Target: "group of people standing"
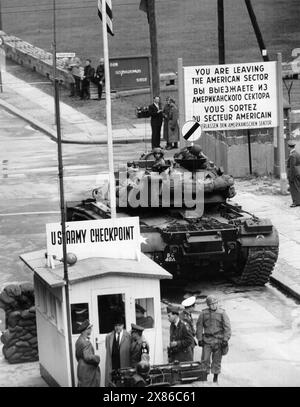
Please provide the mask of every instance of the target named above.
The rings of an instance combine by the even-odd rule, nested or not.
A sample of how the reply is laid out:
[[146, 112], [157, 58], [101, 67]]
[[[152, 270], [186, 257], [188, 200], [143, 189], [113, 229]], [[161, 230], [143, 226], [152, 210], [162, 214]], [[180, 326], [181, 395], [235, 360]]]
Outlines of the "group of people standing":
[[197, 345], [202, 348], [202, 354], [201, 359], [204, 364], [207, 374], [212, 373], [214, 382], [218, 382], [218, 376], [221, 371], [221, 364], [222, 356], [228, 353], [228, 342], [231, 336], [231, 328], [230, 321], [224, 309], [220, 308], [216, 297], [209, 295], [206, 299], [207, 307], [200, 312], [195, 329], [192, 313], [194, 309], [196, 298], [191, 297], [183, 301], [184, 310], [177, 306], [168, 306], [167, 311], [170, 324], [170, 341], [168, 351], [169, 362], [177, 361], [182, 362], [194, 361], [194, 349]]
[[[201, 359], [207, 374], [213, 373], [213, 382], [218, 382], [218, 376], [221, 371], [222, 356], [228, 354], [228, 342], [231, 336], [231, 325], [227, 314], [223, 308], [219, 307], [217, 298], [210, 294], [206, 299], [207, 307], [200, 312], [195, 328], [192, 314], [194, 310], [196, 300], [194, 296], [186, 299], [182, 303], [183, 308], [172, 304], [167, 307], [168, 319], [170, 323], [170, 339], [168, 349], [168, 363], [179, 362], [192, 362], [194, 358], [194, 350], [197, 345], [203, 349]], [[131, 323], [131, 333], [127, 332], [124, 328], [124, 321], [122, 317], [116, 317], [113, 323], [114, 329], [106, 335], [105, 345], [106, 349], [105, 374], [105, 386], [111, 386], [113, 382], [113, 373], [119, 369], [130, 367], [136, 369], [137, 377], [139, 377], [139, 370], [150, 369], [149, 345], [143, 336], [144, 327]], [[100, 387], [100, 357], [94, 353], [94, 349], [89, 339], [91, 334], [92, 326], [87, 319], [81, 325], [80, 330], [81, 334], [76, 342], [77, 375], [79, 387]]]
[[[135, 324], [131, 324], [131, 333], [127, 332], [124, 328], [124, 322], [122, 317], [116, 317], [113, 323], [114, 327], [113, 331], [107, 334], [105, 342], [106, 351], [105, 374], [105, 387], [110, 386], [112, 379], [112, 372], [125, 367], [137, 368], [139, 364], [145, 363], [149, 363], [149, 345], [145, 340], [143, 336], [144, 327]], [[94, 349], [89, 339], [92, 331], [92, 326], [87, 319], [81, 325], [79, 330], [81, 334], [76, 342], [75, 349], [76, 359], [78, 363], [77, 368], [78, 387], [99, 387], [101, 379], [100, 365], [100, 357], [94, 353]]]
[[159, 96], [155, 96], [153, 99], [153, 103], [149, 106], [149, 114], [151, 118], [151, 124], [152, 134], [151, 138], [152, 148], [162, 147], [160, 146], [161, 138], [161, 129], [163, 124], [163, 138], [166, 142], [166, 149], [178, 148], [179, 134], [179, 128], [178, 121], [179, 115], [178, 108], [176, 104], [175, 100], [168, 96], [165, 103], [164, 107], [163, 107]]
[[91, 64], [91, 59], [86, 59], [84, 67], [83, 67], [79, 58], [75, 58], [65, 62], [65, 69], [67, 69], [69, 74], [68, 76], [68, 80], [70, 87], [70, 97], [79, 96], [81, 100], [86, 100], [90, 99], [90, 84], [91, 82], [97, 85], [98, 89], [98, 100], [101, 100], [102, 96], [103, 88], [105, 80], [104, 60], [105, 59], [101, 58], [97, 67], [95, 71]]

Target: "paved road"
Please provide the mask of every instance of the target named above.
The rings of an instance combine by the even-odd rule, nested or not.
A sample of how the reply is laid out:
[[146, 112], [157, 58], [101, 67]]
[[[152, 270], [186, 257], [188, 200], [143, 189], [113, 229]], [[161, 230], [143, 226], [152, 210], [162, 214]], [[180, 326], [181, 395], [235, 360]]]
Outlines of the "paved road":
[[[207, 282], [203, 279], [199, 282], [186, 284], [185, 288], [174, 284], [172, 290], [168, 289], [167, 297], [169, 301], [180, 302], [186, 293], [195, 293], [199, 295], [195, 318], [204, 305], [202, 297], [214, 292], [221, 298], [221, 302], [228, 312], [232, 320], [233, 334], [230, 353], [224, 358], [223, 373], [220, 382], [220, 386], [300, 386], [300, 349], [298, 345], [300, 332], [300, 319], [299, 306], [270, 285], [256, 290], [237, 288], [219, 279]], [[45, 247], [45, 223], [59, 221], [56, 144], [21, 120], [0, 109], [0, 150], [1, 176], [0, 191], [1, 195], [0, 210], [1, 233], [0, 238], [0, 286], [9, 281], [27, 280], [31, 277], [17, 258], [20, 253]], [[66, 199], [78, 199], [83, 192], [88, 194], [95, 185], [97, 174], [102, 174], [107, 170], [106, 147], [63, 145], [65, 171]], [[9, 366], [2, 360], [0, 364], [0, 386], [32, 385], [39, 386], [42, 382], [38, 375], [37, 364]], [[142, 145], [115, 146], [116, 167], [130, 156], [130, 151], [141, 151]], [[163, 323], [164, 344], [166, 348], [168, 335], [168, 323], [165, 317]], [[200, 356], [197, 347], [196, 358]], [[211, 386], [200, 382], [201, 386]]]
[[[60, 221], [58, 194], [57, 145], [46, 136], [30, 127], [26, 122], [0, 109], [0, 127], [1, 131], [0, 144], [0, 193], [2, 198], [0, 202], [0, 220], [1, 224], [0, 247], [0, 286], [7, 281], [14, 281], [27, 278], [22, 265], [17, 256], [23, 252], [45, 247], [45, 223]], [[65, 195], [66, 200], [70, 200], [90, 196], [99, 178], [103, 177], [108, 168], [106, 146], [89, 146], [64, 144], [63, 148]], [[130, 156], [130, 151], [143, 152], [143, 143], [127, 145], [118, 145], [114, 146], [115, 162], [115, 169]]]

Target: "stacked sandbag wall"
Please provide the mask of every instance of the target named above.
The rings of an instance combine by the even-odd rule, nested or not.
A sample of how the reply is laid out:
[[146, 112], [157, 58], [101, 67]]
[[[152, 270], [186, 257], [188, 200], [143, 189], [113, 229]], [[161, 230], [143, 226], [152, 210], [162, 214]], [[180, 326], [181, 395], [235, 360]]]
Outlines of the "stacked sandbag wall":
[[35, 308], [34, 303], [34, 289], [32, 283], [22, 283], [18, 284], [8, 284], [0, 293], [0, 308], [4, 309], [5, 313], [5, 325], [6, 329], [1, 336], [1, 341], [3, 345], [2, 351], [6, 360], [10, 363], [19, 363], [37, 361], [38, 359], [38, 351]]

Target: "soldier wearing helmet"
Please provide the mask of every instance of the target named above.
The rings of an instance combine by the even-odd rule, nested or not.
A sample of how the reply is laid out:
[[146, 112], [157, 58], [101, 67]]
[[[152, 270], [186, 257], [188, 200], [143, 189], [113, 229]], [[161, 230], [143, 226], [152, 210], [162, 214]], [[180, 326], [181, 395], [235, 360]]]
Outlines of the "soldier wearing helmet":
[[146, 160], [148, 156], [153, 155], [155, 161], [153, 165], [152, 164], [152, 169], [157, 170], [155, 169], [159, 170], [162, 167], [166, 165], [164, 158], [164, 151], [159, 147], [157, 147], [153, 149], [151, 153], [146, 156], [145, 158]]
[[193, 146], [186, 147], [182, 149], [177, 153], [174, 156], [175, 159], [183, 159], [187, 160], [204, 159], [207, 161], [208, 161], [208, 159], [206, 155], [203, 152], [200, 146], [198, 145], [191, 145]]
[[147, 380], [149, 375], [150, 369], [150, 365], [148, 362], [144, 361], [140, 361], [136, 366], [136, 372], [133, 376], [132, 379], [133, 383], [133, 387], [143, 387], [147, 386], [149, 380]]
[[218, 299], [212, 295], [208, 295], [206, 301], [208, 307], [201, 311], [196, 326], [196, 334], [199, 346], [202, 347], [202, 360], [206, 366], [206, 370], [209, 375], [211, 369], [211, 372], [214, 376], [212, 381], [217, 382], [218, 380], [218, 376], [221, 370], [221, 365], [222, 355], [225, 355], [228, 351], [228, 342], [231, 336], [231, 330], [230, 321], [224, 309], [218, 307]]

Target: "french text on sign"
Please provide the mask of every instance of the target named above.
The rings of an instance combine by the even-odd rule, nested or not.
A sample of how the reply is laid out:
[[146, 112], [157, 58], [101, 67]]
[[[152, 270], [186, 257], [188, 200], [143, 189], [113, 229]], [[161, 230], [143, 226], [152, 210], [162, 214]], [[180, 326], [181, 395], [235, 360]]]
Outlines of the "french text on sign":
[[190, 120], [183, 124], [182, 131], [183, 138], [187, 141], [193, 142], [197, 140], [201, 137], [201, 133], [202, 133], [200, 122], [199, 124], [196, 120]]

